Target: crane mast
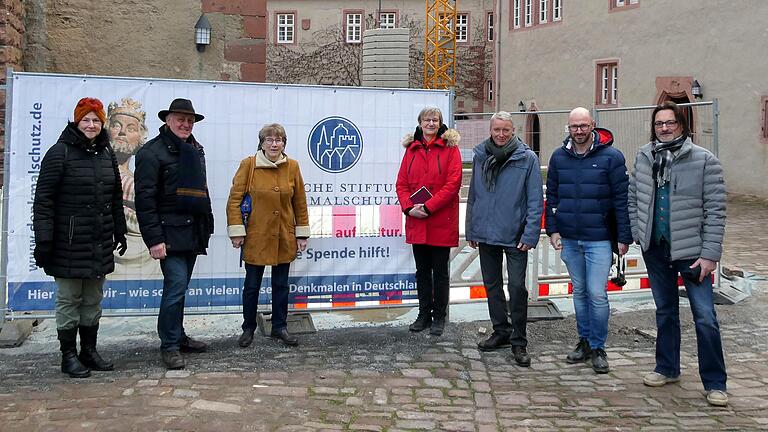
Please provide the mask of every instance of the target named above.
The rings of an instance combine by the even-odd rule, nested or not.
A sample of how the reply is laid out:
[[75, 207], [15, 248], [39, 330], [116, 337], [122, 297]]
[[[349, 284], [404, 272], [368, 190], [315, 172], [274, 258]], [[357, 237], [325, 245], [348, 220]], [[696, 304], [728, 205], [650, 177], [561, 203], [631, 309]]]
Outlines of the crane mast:
[[426, 26], [424, 76], [424, 87], [431, 89], [447, 89], [455, 86], [456, 57], [456, 36], [455, 31], [458, 0], [426, 0]]

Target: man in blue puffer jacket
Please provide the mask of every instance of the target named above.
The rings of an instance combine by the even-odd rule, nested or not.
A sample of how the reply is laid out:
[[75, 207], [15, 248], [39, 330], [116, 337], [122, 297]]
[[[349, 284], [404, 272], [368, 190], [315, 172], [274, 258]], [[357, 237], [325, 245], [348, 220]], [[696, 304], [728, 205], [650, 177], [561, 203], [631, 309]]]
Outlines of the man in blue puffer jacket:
[[[571, 112], [568, 119], [569, 136], [550, 158], [547, 177], [546, 231], [554, 248], [560, 251], [571, 278], [579, 341], [574, 351], [567, 356], [568, 363], [590, 361], [595, 373], [607, 373], [609, 369], [605, 350], [610, 312], [607, 294], [607, 282], [612, 260], [612, 240], [617, 242], [619, 256], [625, 254], [632, 239], [628, 210], [628, 177], [624, 155], [613, 147], [613, 134], [606, 129], [596, 128], [587, 108], [578, 107]], [[615, 221], [615, 232], [608, 226]]]

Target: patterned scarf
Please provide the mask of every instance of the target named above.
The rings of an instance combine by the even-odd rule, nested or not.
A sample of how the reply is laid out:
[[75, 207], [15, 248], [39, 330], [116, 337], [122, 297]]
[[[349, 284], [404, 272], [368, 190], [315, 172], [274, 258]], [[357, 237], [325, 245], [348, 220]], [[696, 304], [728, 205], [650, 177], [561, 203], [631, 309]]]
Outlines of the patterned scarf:
[[161, 129], [163, 134], [177, 145], [180, 154], [179, 161], [176, 195], [177, 208], [181, 213], [206, 214], [211, 213], [211, 204], [208, 193], [204, 163], [204, 156], [192, 134], [185, 142], [173, 134], [165, 125]]
[[657, 140], [653, 143], [652, 152], [654, 156], [653, 171], [657, 187], [661, 187], [670, 181], [671, 175], [670, 165], [676, 157], [675, 153], [681, 148], [686, 138], [686, 135], [682, 135], [670, 142], [662, 142]]
[[485, 140], [485, 151], [491, 155], [483, 162], [482, 170], [485, 186], [490, 192], [494, 191], [497, 178], [502, 166], [519, 147], [520, 141], [515, 135], [509, 142], [502, 146], [497, 146], [492, 139]]

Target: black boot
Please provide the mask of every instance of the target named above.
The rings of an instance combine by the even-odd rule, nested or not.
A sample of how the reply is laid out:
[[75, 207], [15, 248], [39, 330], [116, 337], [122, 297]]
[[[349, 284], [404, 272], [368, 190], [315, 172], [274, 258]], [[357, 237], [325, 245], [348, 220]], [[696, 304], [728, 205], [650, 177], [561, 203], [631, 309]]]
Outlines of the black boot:
[[60, 342], [60, 349], [62, 353], [62, 358], [61, 371], [73, 378], [86, 378], [91, 375], [90, 370], [83, 365], [78, 358], [76, 344], [77, 328], [71, 328], [73, 329], [58, 330], [58, 338]]
[[115, 368], [113, 364], [104, 360], [96, 350], [97, 336], [99, 326], [97, 325], [91, 327], [79, 326], [81, 351], [78, 357], [81, 363], [92, 370], [101, 371], [111, 371]]
[[432, 323], [432, 318], [430, 312], [423, 312], [420, 310], [419, 314], [414, 322], [409, 326], [409, 330], [413, 332], [420, 332], [430, 327]]

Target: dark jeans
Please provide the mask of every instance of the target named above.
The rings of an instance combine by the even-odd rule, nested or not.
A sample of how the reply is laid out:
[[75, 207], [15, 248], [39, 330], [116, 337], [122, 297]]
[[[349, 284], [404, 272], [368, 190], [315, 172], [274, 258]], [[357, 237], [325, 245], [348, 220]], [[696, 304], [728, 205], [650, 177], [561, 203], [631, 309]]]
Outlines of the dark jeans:
[[[512, 345], [526, 347], [527, 343], [526, 333], [528, 293], [525, 284], [525, 279], [528, 253], [520, 250], [515, 247], [506, 247], [479, 243], [479, 253], [483, 282], [486, 288], [489, 314], [493, 325], [494, 333], [509, 337]], [[507, 301], [504, 291], [503, 283], [502, 262], [504, 255], [507, 260], [507, 265], [509, 300]]]
[[[288, 278], [290, 263], [286, 263], [271, 267], [272, 309], [272, 332], [287, 328], [287, 314], [289, 294]], [[256, 317], [257, 317], [258, 299], [263, 277], [265, 266], [255, 265], [245, 263], [246, 273], [242, 298], [243, 298], [243, 314], [244, 320], [242, 326], [242, 330], [255, 330], [257, 326]]]
[[[652, 244], [647, 251], [643, 253], [656, 306], [657, 335], [656, 344], [656, 372], [668, 377], [676, 377], [680, 375], [680, 345], [681, 341], [678, 288], [678, 274], [696, 260], [690, 259], [671, 261], [668, 244], [663, 242], [658, 245]], [[711, 278], [707, 277], [701, 283], [683, 278], [695, 325], [700, 376], [705, 390], [726, 390], [726, 372], [719, 327], [713, 301], [713, 290]]]
[[164, 275], [163, 290], [157, 324], [158, 333], [161, 340], [161, 351], [178, 351], [185, 333], [183, 326], [185, 295], [194, 267], [197, 256], [194, 252], [179, 253], [169, 253], [166, 258], [160, 261], [161, 269]]
[[419, 303], [419, 315], [426, 314], [438, 319], [446, 317], [449, 298], [450, 281], [449, 268], [450, 247], [444, 247], [413, 244], [413, 251], [416, 267], [416, 278]]

